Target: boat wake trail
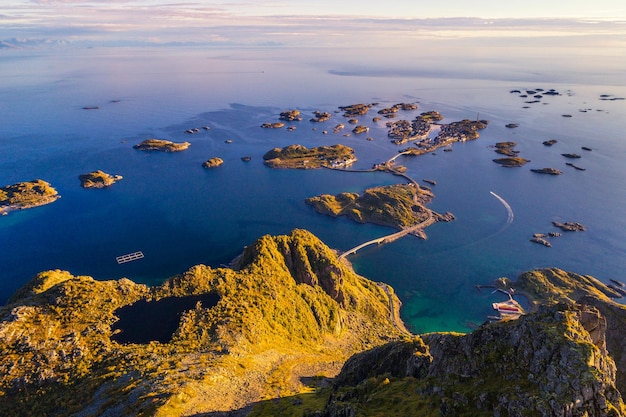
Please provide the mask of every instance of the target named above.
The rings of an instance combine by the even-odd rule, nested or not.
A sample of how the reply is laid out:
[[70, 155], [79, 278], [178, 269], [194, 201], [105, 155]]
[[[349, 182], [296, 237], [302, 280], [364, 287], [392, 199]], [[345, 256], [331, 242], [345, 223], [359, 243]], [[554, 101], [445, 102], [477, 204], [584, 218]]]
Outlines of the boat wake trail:
[[503, 204], [507, 211], [508, 215], [507, 221], [505, 225], [501, 231], [512, 223], [514, 219], [514, 214], [512, 209], [510, 205], [501, 197], [497, 194], [492, 191], [490, 191], [490, 195], [491, 194], [495, 197]]

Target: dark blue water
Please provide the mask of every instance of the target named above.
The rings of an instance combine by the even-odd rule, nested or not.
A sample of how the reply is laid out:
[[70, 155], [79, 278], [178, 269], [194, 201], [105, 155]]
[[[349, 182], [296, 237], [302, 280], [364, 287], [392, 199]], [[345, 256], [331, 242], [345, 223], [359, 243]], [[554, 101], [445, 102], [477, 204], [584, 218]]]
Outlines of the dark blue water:
[[[624, 140], [626, 101], [600, 101], [601, 93], [624, 97], [626, 89], [611, 79], [595, 84], [580, 74], [580, 82], [560, 83], [557, 74], [535, 75], [530, 69], [493, 81], [488, 77], [494, 70], [463, 79], [361, 74], [337, 75], [340, 58], [275, 51], [250, 51], [224, 56], [222, 52], [195, 50], [96, 50], [56, 52], [4, 52], [0, 59], [0, 184], [41, 178], [51, 183], [63, 197], [53, 204], [0, 217], [0, 303], [39, 271], [57, 268], [102, 279], [125, 277], [153, 285], [198, 263], [218, 266], [229, 262], [260, 235], [289, 233], [294, 228], [308, 228], [330, 246], [344, 251], [362, 242], [389, 233], [389, 229], [316, 214], [302, 200], [321, 193], [361, 192], [368, 187], [399, 182], [399, 178], [380, 173], [358, 174], [326, 171], [272, 170], [262, 165], [262, 155], [272, 148], [298, 143], [309, 146], [343, 143], [354, 148], [359, 159], [355, 167], [367, 168], [392, 156], [400, 149], [387, 140], [384, 122], [372, 123], [375, 110], [361, 118], [374, 141], [365, 141], [365, 136], [332, 134], [333, 125], [347, 122], [339, 113], [324, 125], [307, 122], [313, 110], [335, 111], [338, 106], [361, 102], [380, 102], [380, 108], [402, 101], [420, 102], [421, 110], [400, 114], [410, 120], [421, 111], [438, 110], [450, 121], [478, 117], [492, 121], [479, 140], [454, 145], [453, 151], [398, 160], [415, 179], [435, 179], [433, 210], [454, 212], [457, 220], [428, 227], [426, 241], [408, 237], [383, 247], [368, 247], [350, 258], [359, 274], [394, 285], [404, 304], [402, 315], [415, 331], [452, 330], [464, 331], [485, 319], [496, 296], [474, 288], [504, 275], [513, 278], [530, 268], [554, 266], [602, 279], [621, 279], [626, 266], [626, 144]], [[495, 142], [514, 140], [521, 156], [533, 161], [523, 168], [505, 169], [492, 162]], [[533, 233], [553, 231], [552, 220], [582, 222], [588, 231], [564, 234], [548, 248], [528, 242]], [[131, 146], [149, 137], [192, 142], [188, 151], [170, 154], [139, 152]], [[77, 176], [97, 169], [124, 176], [123, 180], [104, 190], [83, 190]], [[259, 128], [262, 123], [277, 120], [280, 111], [298, 107], [306, 116], [294, 132]], [[508, 90], [515, 88], [556, 88], [564, 95], [542, 99], [543, 103], [529, 105]], [[141, 249], [146, 258], [118, 266], [114, 257]], [[565, 151], [583, 154], [575, 163], [586, 168], [583, 173], [565, 166]], [[528, 168], [560, 168], [565, 174], [555, 177], [532, 173]], [[204, 170], [200, 163], [216, 155], [225, 161], [218, 169]], [[507, 226], [507, 210], [489, 191], [504, 197], [514, 211], [514, 221]], [[211, 130], [188, 136], [184, 130], [210, 125]], [[549, 149], [541, 144], [548, 138], [559, 142]], [[512, 121], [521, 125], [516, 130], [503, 127]], [[99, 110], [83, 110], [82, 106], [99, 106]]]
[[179, 297], [168, 297], [155, 301], [140, 300], [133, 304], [122, 307], [113, 313], [119, 318], [112, 328], [114, 333], [112, 340], [122, 343], [146, 344], [155, 341], [162, 343], [169, 342], [179, 325], [182, 314], [187, 311], [195, 309], [198, 304], [203, 308], [212, 308], [219, 302], [219, 296], [215, 294], [203, 294]]

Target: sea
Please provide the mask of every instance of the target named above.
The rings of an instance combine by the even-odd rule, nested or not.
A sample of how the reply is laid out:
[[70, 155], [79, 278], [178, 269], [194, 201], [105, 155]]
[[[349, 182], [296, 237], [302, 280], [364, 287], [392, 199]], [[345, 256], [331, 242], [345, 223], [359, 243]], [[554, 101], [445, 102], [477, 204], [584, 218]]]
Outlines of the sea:
[[[401, 316], [413, 332], [470, 331], [493, 314], [492, 303], [507, 297], [480, 286], [536, 268], [554, 267], [595, 277], [604, 282], [626, 279], [626, 87], [626, 58], [620, 45], [594, 45], [593, 40], [578, 46], [454, 44], [444, 48], [435, 40], [418, 48], [352, 46], [343, 48], [315, 47], [68, 47], [0, 50], [0, 186], [41, 178], [57, 189], [62, 198], [49, 205], [0, 215], [0, 305], [39, 271], [59, 269], [101, 280], [126, 278], [153, 286], [197, 264], [225, 266], [260, 236], [286, 234], [297, 228], [310, 230], [332, 248], [342, 252], [370, 239], [392, 233], [391, 229], [318, 214], [303, 201], [315, 195], [363, 191], [368, 188], [407, 181], [391, 174], [266, 168], [261, 157], [271, 149], [298, 143], [309, 147], [342, 143], [356, 150], [358, 170], [386, 160], [405, 147], [391, 143], [384, 123], [390, 120], [372, 121], [380, 109], [402, 102], [418, 104], [419, 110], [399, 111], [396, 119], [411, 120], [424, 111], [439, 110], [445, 123], [465, 119], [490, 121], [478, 140], [456, 143], [447, 151], [397, 159], [412, 178], [436, 180], [431, 210], [454, 213], [455, 221], [429, 226], [426, 240], [408, 236], [389, 244], [367, 247], [348, 257], [358, 274], [393, 285], [402, 303]], [[371, 129], [367, 134], [344, 136], [352, 129], [338, 107], [358, 103], [376, 103], [370, 112], [357, 118]], [[505, 168], [493, 162], [496, 142], [515, 141], [519, 156], [532, 161], [520, 168]], [[132, 146], [150, 137], [192, 144], [187, 151], [176, 153], [142, 152]], [[99, 169], [124, 178], [107, 189], [82, 189], [77, 176]], [[529, 241], [535, 233], [561, 232], [551, 222], [582, 222], [585, 232], [564, 232], [547, 247]], [[305, 119], [287, 124], [296, 130], [260, 128], [263, 123], [278, 121], [280, 112], [298, 108]], [[141, 250], [145, 258], [120, 265], [115, 257]], [[331, 120], [317, 124], [309, 121], [315, 110], [332, 112]], [[225, 163], [217, 169], [204, 169], [200, 164], [212, 157], [221, 157]], [[530, 168], [558, 168], [564, 174], [556, 176], [536, 174]], [[344, 132], [333, 133], [334, 125], [345, 123]], [[567, 159], [562, 153], [577, 153], [581, 159]], [[576, 170], [565, 164], [569, 161], [586, 170]], [[558, 142], [549, 148], [542, 143], [553, 139]]]

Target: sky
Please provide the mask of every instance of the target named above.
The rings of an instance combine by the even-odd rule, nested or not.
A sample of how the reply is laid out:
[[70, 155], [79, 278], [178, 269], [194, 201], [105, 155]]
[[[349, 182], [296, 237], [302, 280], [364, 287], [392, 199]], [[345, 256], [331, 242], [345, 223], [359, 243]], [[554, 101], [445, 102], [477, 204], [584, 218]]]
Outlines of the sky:
[[190, 43], [236, 45], [254, 44], [277, 45], [313, 45], [354, 40], [366, 42], [373, 41], [375, 32], [377, 42], [400, 41], [427, 32], [442, 36], [454, 36], [469, 28], [474, 33], [512, 33], [518, 32], [531, 33], [530, 27], [550, 28], [555, 33], [597, 32], [626, 31], [626, 6], [623, 0], [527, 0], [523, 1], [501, 0], [440, 0], [436, 2], [420, 0], [395, 0], [391, 2], [375, 2], [360, 0], [221, 0], [214, 1], [185, 0], [2, 0], [0, 7], [0, 41], [12, 40], [13, 44], [45, 39], [51, 42], [137, 43]]

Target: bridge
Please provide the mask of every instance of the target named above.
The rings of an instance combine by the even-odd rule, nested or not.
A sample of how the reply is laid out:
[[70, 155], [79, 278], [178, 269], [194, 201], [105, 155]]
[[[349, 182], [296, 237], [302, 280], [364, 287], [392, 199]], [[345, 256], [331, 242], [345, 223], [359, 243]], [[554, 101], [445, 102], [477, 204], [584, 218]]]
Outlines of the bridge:
[[[424, 228], [436, 222], [436, 220], [431, 210], [427, 209], [428, 214], [428, 218], [417, 224], [401, 230], [395, 233], [370, 240], [359, 245], [343, 253], [338, 257], [340, 260], [352, 254], [365, 247], [376, 244], [379, 245], [390, 243], [412, 233], [423, 233]], [[385, 162], [385, 164], [387, 171], [394, 175], [400, 176], [406, 179], [412, 184], [413, 184], [416, 190], [420, 189], [418, 182], [408, 175], [394, 169], [392, 165], [399, 156], [408, 154], [411, 152], [400, 152]], [[421, 206], [418, 200], [418, 193], [416, 192], [414, 196], [414, 203]], [[376, 170], [361, 171], [351, 170], [348, 172], [371, 172]]]
[[352, 254], [365, 247], [376, 244], [380, 245], [383, 244], [390, 243], [412, 233], [422, 232], [424, 228], [432, 224], [436, 221], [432, 213], [432, 211], [428, 210], [428, 218], [420, 223], [392, 234], [373, 239], [363, 243], [341, 254], [338, 258], [342, 259]]

